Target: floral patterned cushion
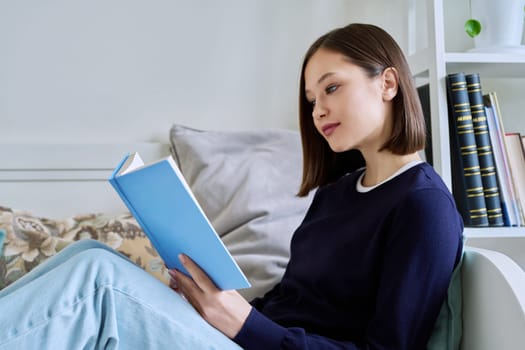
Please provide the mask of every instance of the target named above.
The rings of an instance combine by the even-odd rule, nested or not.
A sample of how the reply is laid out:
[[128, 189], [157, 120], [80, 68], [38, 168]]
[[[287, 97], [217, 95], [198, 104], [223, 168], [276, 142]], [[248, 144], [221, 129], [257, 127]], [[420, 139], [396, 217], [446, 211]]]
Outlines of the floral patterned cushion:
[[4, 207], [0, 207], [0, 229], [6, 232], [3, 254], [0, 258], [0, 289], [4, 288], [28, 272], [33, 268], [62, 249], [69, 244], [80, 239], [94, 239], [100, 241], [121, 252], [147, 271], [165, 283], [169, 282], [169, 276], [163, 262], [133, 217], [128, 213], [119, 215], [95, 214], [81, 215], [58, 220], [37, 217], [27, 212]]

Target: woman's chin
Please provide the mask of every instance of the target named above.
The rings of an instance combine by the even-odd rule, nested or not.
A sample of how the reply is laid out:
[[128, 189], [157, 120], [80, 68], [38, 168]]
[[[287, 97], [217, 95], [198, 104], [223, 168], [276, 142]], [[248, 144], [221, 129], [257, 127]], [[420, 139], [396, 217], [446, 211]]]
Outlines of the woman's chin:
[[352, 142], [348, 142], [348, 139], [343, 139], [332, 137], [325, 137], [325, 139], [328, 145], [333, 152], [338, 153], [344, 152], [349, 150], [355, 148], [355, 144]]
[[333, 152], [337, 153], [341, 153], [346, 151], [350, 149], [352, 149], [346, 145], [342, 145], [330, 144], [329, 145]]

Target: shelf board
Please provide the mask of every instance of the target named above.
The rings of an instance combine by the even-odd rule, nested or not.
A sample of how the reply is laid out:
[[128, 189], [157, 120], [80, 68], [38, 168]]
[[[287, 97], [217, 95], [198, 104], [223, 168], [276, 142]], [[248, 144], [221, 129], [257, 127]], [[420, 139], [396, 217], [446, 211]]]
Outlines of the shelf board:
[[445, 58], [447, 69], [450, 73], [459, 71], [480, 73], [483, 77], [512, 78], [525, 78], [525, 55], [509, 53], [478, 53], [462, 52], [460, 53], [446, 53]]
[[525, 238], [525, 227], [483, 227], [479, 228], [469, 227], [464, 228], [464, 234], [466, 238], [487, 238], [510, 237], [516, 237]]
[[[480, 73], [483, 77], [492, 78], [525, 78], [525, 55], [513, 53], [484, 53], [462, 52], [447, 52], [444, 56], [446, 67], [446, 71], [450, 73], [463, 71], [467, 73], [472, 72]], [[411, 55], [407, 58], [414, 77], [419, 77], [428, 78], [428, 70], [432, 64], [433, 58], [430, 49], [423, 49]]]
[[485, 63], [489, 64], [506, 63], [525, 63], [525, 55], [521, 54], [509, 53], [483, 53], [461, 52], [450, 52], [445, 54], [445, 59], [447, 63]]

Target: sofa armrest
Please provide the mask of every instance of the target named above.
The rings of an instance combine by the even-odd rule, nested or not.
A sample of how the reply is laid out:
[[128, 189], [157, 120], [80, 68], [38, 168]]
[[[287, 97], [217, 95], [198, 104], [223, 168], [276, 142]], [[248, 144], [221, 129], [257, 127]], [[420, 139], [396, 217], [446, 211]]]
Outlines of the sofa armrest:
[[515, 349], [522, 348], [525, 343], [525, 272], [512, 259], [501, 253], [480, 248], [466, 247], [462, 270], [463, 316], [463, 335], [461, 348], [465, 350], [502, 349]]

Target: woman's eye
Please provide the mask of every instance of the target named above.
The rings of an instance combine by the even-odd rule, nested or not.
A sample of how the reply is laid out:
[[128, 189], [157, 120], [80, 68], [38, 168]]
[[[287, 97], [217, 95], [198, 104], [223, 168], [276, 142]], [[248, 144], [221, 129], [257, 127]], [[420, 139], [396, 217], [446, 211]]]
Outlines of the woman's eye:
[[330, 94], [334, 92], [338, 89], [338, 85], [331, 85], [329, 86], [325, 89], [325, 92], [328, 94]]
[[313, 100], [309, 101], [309, 102], [312, 107], [315, 106], [316, 102], [316, 100]]

